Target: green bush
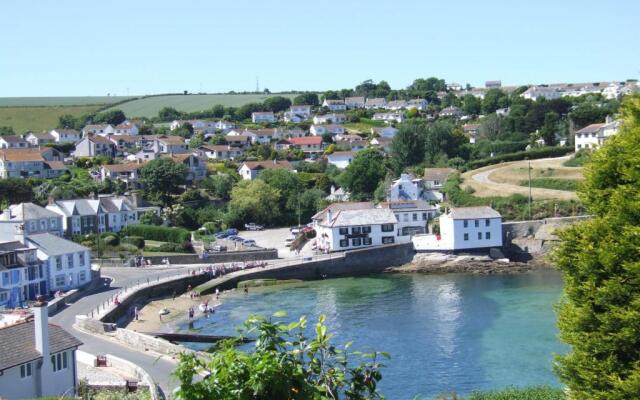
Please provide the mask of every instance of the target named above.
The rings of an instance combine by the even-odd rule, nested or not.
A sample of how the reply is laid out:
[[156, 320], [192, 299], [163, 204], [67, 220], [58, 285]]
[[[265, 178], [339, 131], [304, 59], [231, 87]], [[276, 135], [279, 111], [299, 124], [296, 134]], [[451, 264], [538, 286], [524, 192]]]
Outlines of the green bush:
[[132, 253], [137, 253], [139, 249], [136, 245], [129, 243], [121, 243], [119, 247], [120, 250], [125, 251]]
[[[579, 181], [577, 180], [565, 179], [541, 178], [531, 179], [531, 186], [537, 188], [541, 188], [558, 190], [571, 191], [576, 191], [578, 187]], [[526, 180], [520, 181], [520, 186], [528, 187], [530, 181]]]
[[592, 152], [583, 150], [578, 152], [572, 157], [564, 162], [562, 166], [571, 167], [580, 167], [584, 166], [585, 163], [591, 159]]
[[124, 238], [123, 238], [121, 242], [123, 243], [130, 244], [135, 246], [139, 249], [141, 249], [145, 247], [145, 241], [143, 237], [137, 236], [128, 236]]
[[[463, 400], [565, 400], [566, 398], [562, 389], [546, 387], [528, 387], [526, 388], [510, 388], [498, 391], [478, 392], [474, 392]], [[447, 399], [447, 397], [439, 397], [443, 400]]]
[[571, 152], [572, 148], [564, 146], [557, 147], [550, 147], [538, 148], [526, 151], [522, 151], [513, 153], [500, 155], [468, 162], [467, 167], [469, 169], [475, 169], [490, 165], [497, 164], [502, 162], [517, 161], [527, 159], [538, 159], [542, 158], [563, 156]]
[[139, 236], [146, 240], [151, 240], [176, 243], [181, 244], [190, 241], [190, 233], [185, 229], [173, 227], [167, 227], [151, 225], [138, 224], [127, 226], [122, 232], [127, 236]]
[[106, 235], [101, 239], [103, 244], [106, 246], [117, 246], [119, 243], [119, 238], [116, 234], [112, 234], [110, 235]]
[[157, 247], [151, 247], [144, 249], [149, 252], [185, 253], [191, 253], [193, 250], [190, 243], [183, 244], [173, 243], [164, 243]]

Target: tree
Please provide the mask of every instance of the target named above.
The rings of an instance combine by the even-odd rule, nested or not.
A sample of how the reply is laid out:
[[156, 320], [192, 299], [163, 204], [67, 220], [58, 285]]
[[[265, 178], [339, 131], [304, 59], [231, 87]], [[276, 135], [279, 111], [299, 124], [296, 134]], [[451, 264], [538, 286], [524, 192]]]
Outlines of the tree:
[[229, 213], [236, 215], [236, 219], [231, 223], [236, 226], [246, 222], [253, 222], [265, 225], [271, 225], [280, 218], [280, 214], [279, 203], [280, 193], [260, 179], [254, 180], [244, 180], [238, 183], [231, 191], [231, 199], [229, 203]]
[[34, 197], [34, 194], [32, 186], [27, 179], [10, 177], [8, 178], [0, 179], [0, 206], [4, 209], [9, 205], [32, 201]]
[[195, 149], [199, 147], [203, 144], [205, 140], [204, 135], [201, 131], [195, 135], [191, 137], [188, 144], [190, 149]]
[[9, 126], [0, 126], [0, 136], [10, 135], [14, 135], [15, 133], [13, 127]]
[[304, 93], [297, 96], [293, 99], [293, 104], [298, 105], [308, 105], [315, 106], [319, 105], [319, 99], [317, 94], [315, 93]]
[[486, 92], [482, 102], [482, 112], [485, 114], [494, 113], [497, 109], [502, 108], [508, 107], [509, 103], [508, 100], [508, 96], [501, 89], [495, 89], [490, 89]]
[[284, 212], [284, 218], [283, 223], [289, 223], [297, 220], [299, 196], [303, 189], [303, 185], [299, 175], [286, 169], [266, 169], [261, 172], [258, 177], [279, 193], [279, 204], [278, 208]]
[[353, 199], [371, 199], [379, 183], [385, 176], [384, 158], [380, 152], [374, 149], [366, 149], [357, 153], [351, 163], [345, 170], [340, 179], [344, 187], [350, 192]]
[[174, 374], [181, 384], [175, 395], [178, 400], [204, 399], [305, 400], [325, 400], [343, 398], [347, 400], [373, 400], [382, 398], [377, 389], [378, 382], [382, 379], [380, 357], [390, 357], [382, 352], [364, 353], [350, 351], [351, 342], [340, 348], [332, 342], [332, 334], [328, 332], [324, 315], [320, 316], [315, 326], [313, 337], [307, 337], [307, 319], [303, 317], [288, 324], [279, 320], [287, 315], [278, 311], [271, 319], [255, 316], [249, 318], [241, 331], [242, 338], [250, 335], [256, 338], [253, 351], [243, 351], [238, 348], [239, 340], [224, 341], [216, 352], [206, 357], [183, 353]]
[[220, 104], [217, 104], [212, 107], [211, 112], [212, 117], [217, 118], [223, 118], [225, 114], [225, 110], [224, 106]]
[[147, 211], [142, 216], [141, 215], [139, 220], [140, 224], [149, 225], [160, 225], [163, 223], [163, 219], [154, 211]]
[[169, 158], [159, 158], [149, 162], [140, 169], [140, 179], [145, 188], [145, 192], [154, 197], [166, 203], [170, 199], [170, 195], [178, 193], [181, 185], [184, 185], [187, 172], [187, 168], [185, 164], [175, 162]]
[[59, 116], [57, 128], [75, 128], [76, 126], [76, 120], [74, 116], [69, 114], [66, 114]]
[[235, 112], [235, 119], [240, 120], [251, 119], [251, 114], [254, 112], [264, 111], [264, 107], [262, 103], [248, 103], [238, 108]]
[[418, 164], [424, 160], [424, 147], [426, 130], [425, 121], [411, 120], [401, 125], [396, 135], [393, 139], [391, 145], [391, 153], [395, 168], [397, 173], [400, 173], [405, 167]]
[[443, 161], [448, 157], [454, 156], [461, 145], [467, 141], [460, 131], [456, 132], [454, 124], [449, 121], [443, 120], [439, 120], [427, 125], [425, 136], [424, 147], [425, 152], [424, 157], [424, 161], [429, 165], [435, 165]]
[[97, 114], [94, 118], [94, 123], [104, 123], [114, 125], [120, 124], [126, 120], [126, 117], [123, 111], [119, 110], [110, 110], [112, 111], [107, 111]]
[[172, 107], [163, 107], [158, 113], [158, 119], [161, 121], [171, 121], [180, 119], [184, 116], [182, 115], [184, 114]]
[[266, 110], [271, 111], [275, 113], [283, 111], [289, 109], [292, 103], [290, 99], [282, 96], [273, 96], [275, 97], [270, 97], [264, 100], [263, 106]]
[[235, 180], [231, 175], [227, 174], [218, 173], [218, 174], [209, 176], [204, 180], [200, 183], [201, 187], [205, 188], [211, 195], [217, 198], [224, 200], [228, 200], [233, 186], [235, 182]]
[[463, 97], [462, 106], [462, 110], [465, 114], [470, 115], [479, 115], [481, 112], [482, 101], [477, 97], [470, 94], [468, 94]]
[[545, 114], [545, 119], [544, 124], [540, 132], [541, 137], [544, 141], [547, 146], [551, 146], [555, 145], [556, 141], [556, 136], [558, 129], [559, 117], [557, 113], [553, 112], [549, 112]]
[[618, 134], [608, 139], [600, 150], [595, 152], [585, 168], [585, 181], [577, 194], [593, 218], [587, 221], [575, 224], [560, 233], [561, 241], [553, 256], [555, 263], [563, 274], [565, 283], [563, 299], [558, 308], [558, 323], [561, 339], [572, 347], [570, 352], [557, 358], [556, 370], [562, 381], [570, 389], [572, 399], [610, 399], [619, 400], [636, 398], [640, 390], [640, 270], [640, 217], [638, 205], [640, 201], [640, 146], [640, 95], [626, 96], [621, 112], [623, 124]]

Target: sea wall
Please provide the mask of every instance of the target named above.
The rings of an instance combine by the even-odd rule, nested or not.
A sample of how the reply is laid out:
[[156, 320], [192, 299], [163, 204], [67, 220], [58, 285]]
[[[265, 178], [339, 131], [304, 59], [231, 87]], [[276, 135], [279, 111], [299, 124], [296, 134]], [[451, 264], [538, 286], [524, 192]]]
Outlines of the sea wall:
[[239, 274], [230, 274], [213, 280], [195, 289], [202, 294], [212, 293], [217, 288], [223, 290], [233, 288], [241, 281], [256, 279], [276, 279], [281, 280], [290, 279], [313, 280], [346, 276], [356, 276], [382, 272], [391, 267], [403, 265], [411, 261], [415, 252], [412, 243], [388, 245], [356, 250], [347, 251], [342, 254], [336, 254], [331, 257], [317, 260], [312, 260], [275, 269], [262, 269], [258, 268]]
[[149, 261], [154, 265], [163, 263], [163, 260], [168, 259], [171, 264], [190, 264], [213, 263], [239, 262], [278, 259], [277, 249], [260, 249], [258, 250], [236, 251], [232, 251], [212, 253], [207, 253], [203, 256], [196, 254], [192, 254], [165, 256], [145, 256], [144, 259]]

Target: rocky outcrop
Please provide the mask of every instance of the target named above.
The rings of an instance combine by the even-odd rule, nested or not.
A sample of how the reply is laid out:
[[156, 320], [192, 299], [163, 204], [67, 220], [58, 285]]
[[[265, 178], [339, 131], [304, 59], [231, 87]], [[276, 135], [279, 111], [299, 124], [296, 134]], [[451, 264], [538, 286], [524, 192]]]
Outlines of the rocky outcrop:
[[511, 262], [507, 259], [494, 259], [489, 256], [465, 255], [459, 255], [436, 253], [420, 253], [415, 255], [411, 263], [398, 267], [388, 269], [389, 272], [406, 273], [471, 273], [475, 274], [520, 273], [546, 265], [538, 262], [523, 263], [521, 262]]

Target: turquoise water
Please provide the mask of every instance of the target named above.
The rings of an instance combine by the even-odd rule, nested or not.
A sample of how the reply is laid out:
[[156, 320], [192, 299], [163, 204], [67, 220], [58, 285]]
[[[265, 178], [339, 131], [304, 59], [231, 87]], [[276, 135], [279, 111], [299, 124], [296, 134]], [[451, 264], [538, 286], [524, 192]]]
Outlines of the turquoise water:
[[516, 275], [490, 275], [486, 276], [459, 274], [439, 275], [379, 275], [361, 278], [347, 278], [312, 282], [238, 295], [226, 299], [212, 318], [196, 320], [192, 326], [201, 333], [234, 334], [237, 326], [251, 314], [270, 315], [279, 310], [286, 310], [292, 320], [304, 314], [312, 321], [321, 313], [326, 315], [330, 331], [335, 333], [337, 342], [342, 343], [353, 340], [353, 349], [365, 351], [375, 350], [389, 352], [392, 357], [386, 363], [380, 388], [387, 399], [411, 399], [419, 395], [427, 399], [444, 392], [468, 393], [474, 390], [495, 389], [508, 386], [543, 385], [559, 386], [559, 382], [552, 372], [552, 354], [565, 352], [565, 347], [558, 342], [553, 305], [560, 299], [562, 280], [558, 273], [549, 269]]

